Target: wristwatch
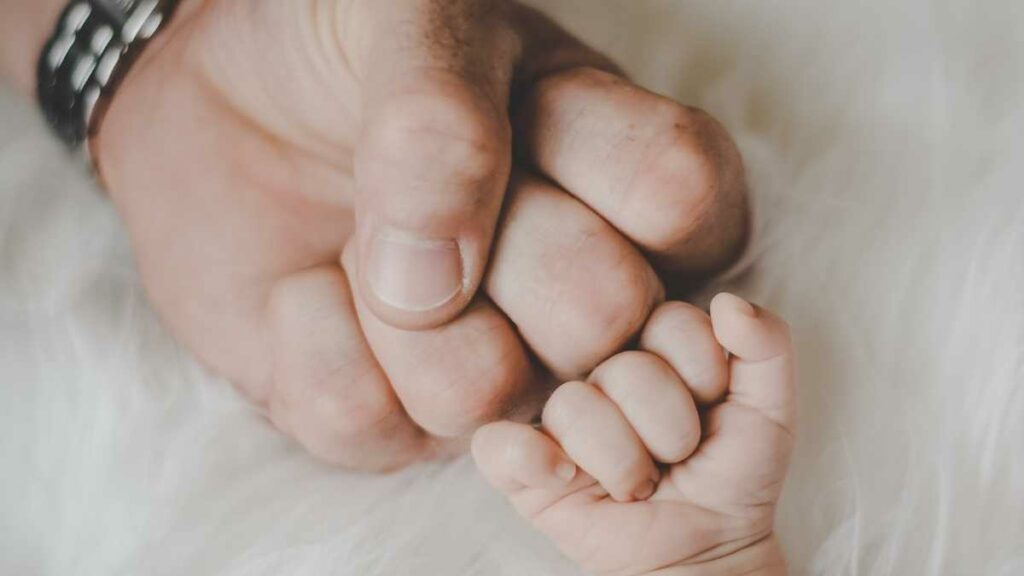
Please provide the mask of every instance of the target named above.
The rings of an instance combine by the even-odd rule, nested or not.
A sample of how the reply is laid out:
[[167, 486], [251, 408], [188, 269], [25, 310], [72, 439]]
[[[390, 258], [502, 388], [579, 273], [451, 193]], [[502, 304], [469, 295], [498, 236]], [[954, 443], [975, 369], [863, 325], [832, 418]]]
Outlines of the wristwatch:
[[169, 21], [178, 0], [71, 0], [59, 19], [55, 32], [45, 46], [37, 66], [37, 90], [39, 102], [47, 120], [59, 137], [72, 148], [80, 146], [95, 130], [114, 91], [144, 46]]

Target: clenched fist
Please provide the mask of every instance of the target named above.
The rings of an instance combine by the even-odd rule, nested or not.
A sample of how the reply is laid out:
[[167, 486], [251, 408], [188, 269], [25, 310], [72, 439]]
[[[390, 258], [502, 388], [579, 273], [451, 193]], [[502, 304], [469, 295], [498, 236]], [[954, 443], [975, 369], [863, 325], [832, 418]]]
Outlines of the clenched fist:
[[[166, 29], [148, 46], [115, 95], [92, 146], [103, 182], [129, 230], [147, 291], [169, 329], [209, 368], [230, 380], [262, 407], [275, 424], [321, 458], [354, 468], [387, 469], [462, 448], [466, 434], [488, 421], [535, 414], [553, 382], [585, 375], [632, 340], [664, 295], [664, 286], [697, 282], [727, 265], [743, 246], [748, 222], [741, 156], [722, 127], [705, 114], [649, 92], [625, 79], [614, 64], [529, 7], [502, 0], [184, 0]], [[0, 0], [27, 14], [55, 0]]]

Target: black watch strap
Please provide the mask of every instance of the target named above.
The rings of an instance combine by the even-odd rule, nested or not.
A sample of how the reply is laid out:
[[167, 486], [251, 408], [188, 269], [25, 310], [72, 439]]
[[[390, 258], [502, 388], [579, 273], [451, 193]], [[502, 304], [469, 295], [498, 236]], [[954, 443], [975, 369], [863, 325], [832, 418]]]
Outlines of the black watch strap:
[[138, 56], [146, 42], [153, 37], [170, 18], [178, 0], [71, 0], [61, 16], [54, 33], [45, 46], [37, 67], [37, 91], [40, 104], [49, 123], [64, 142], [73, 147], [82, 144], [96, 127], [106, 104], [133, 60]]

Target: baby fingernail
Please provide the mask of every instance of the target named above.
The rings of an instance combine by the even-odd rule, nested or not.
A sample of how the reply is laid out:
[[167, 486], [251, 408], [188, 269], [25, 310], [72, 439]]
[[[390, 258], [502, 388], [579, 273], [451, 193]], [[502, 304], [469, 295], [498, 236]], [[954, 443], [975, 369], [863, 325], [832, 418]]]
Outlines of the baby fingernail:
[[634, 494], [634, 498], [637, 500], [646, 500], [654, 494], [656, 487], [654, 480], [647, 480], [638, 488]]
[[746, 300], [730, 293], [726, 293], [725, 297], [731, 301], [735, 311], [745, 316], [751, 317], [753, 318], [757, 316], [757, 312], [754, 306]]

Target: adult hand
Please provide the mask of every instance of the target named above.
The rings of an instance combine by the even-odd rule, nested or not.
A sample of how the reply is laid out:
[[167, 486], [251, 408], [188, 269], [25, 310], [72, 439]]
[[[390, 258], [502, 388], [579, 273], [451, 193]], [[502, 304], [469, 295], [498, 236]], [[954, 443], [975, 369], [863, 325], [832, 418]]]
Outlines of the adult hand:
[[628, 343], [664, 294], [657, 274], [698, 280], [724, 267], [739, 252], [746, 234], [745, 185], [740, 157], [723, 128], [705, 114], [650, 93], [623, 79], [611, 63], [536, 12], [514, 2], [493, 0], [185, 0], [172, 23], [145, 52], [116, 95], [93, 146], [103, 179], [130, 232], [146, 288], [167, 325], [202, 361], [266, 408], [271, 420], [321, 458], [349, 466], [383, 470], [442, 453], [451, 445], [436, 438], [460, 438], [480, 424], [537, 406], [550, 373], [562, 380], [585, 373]]

